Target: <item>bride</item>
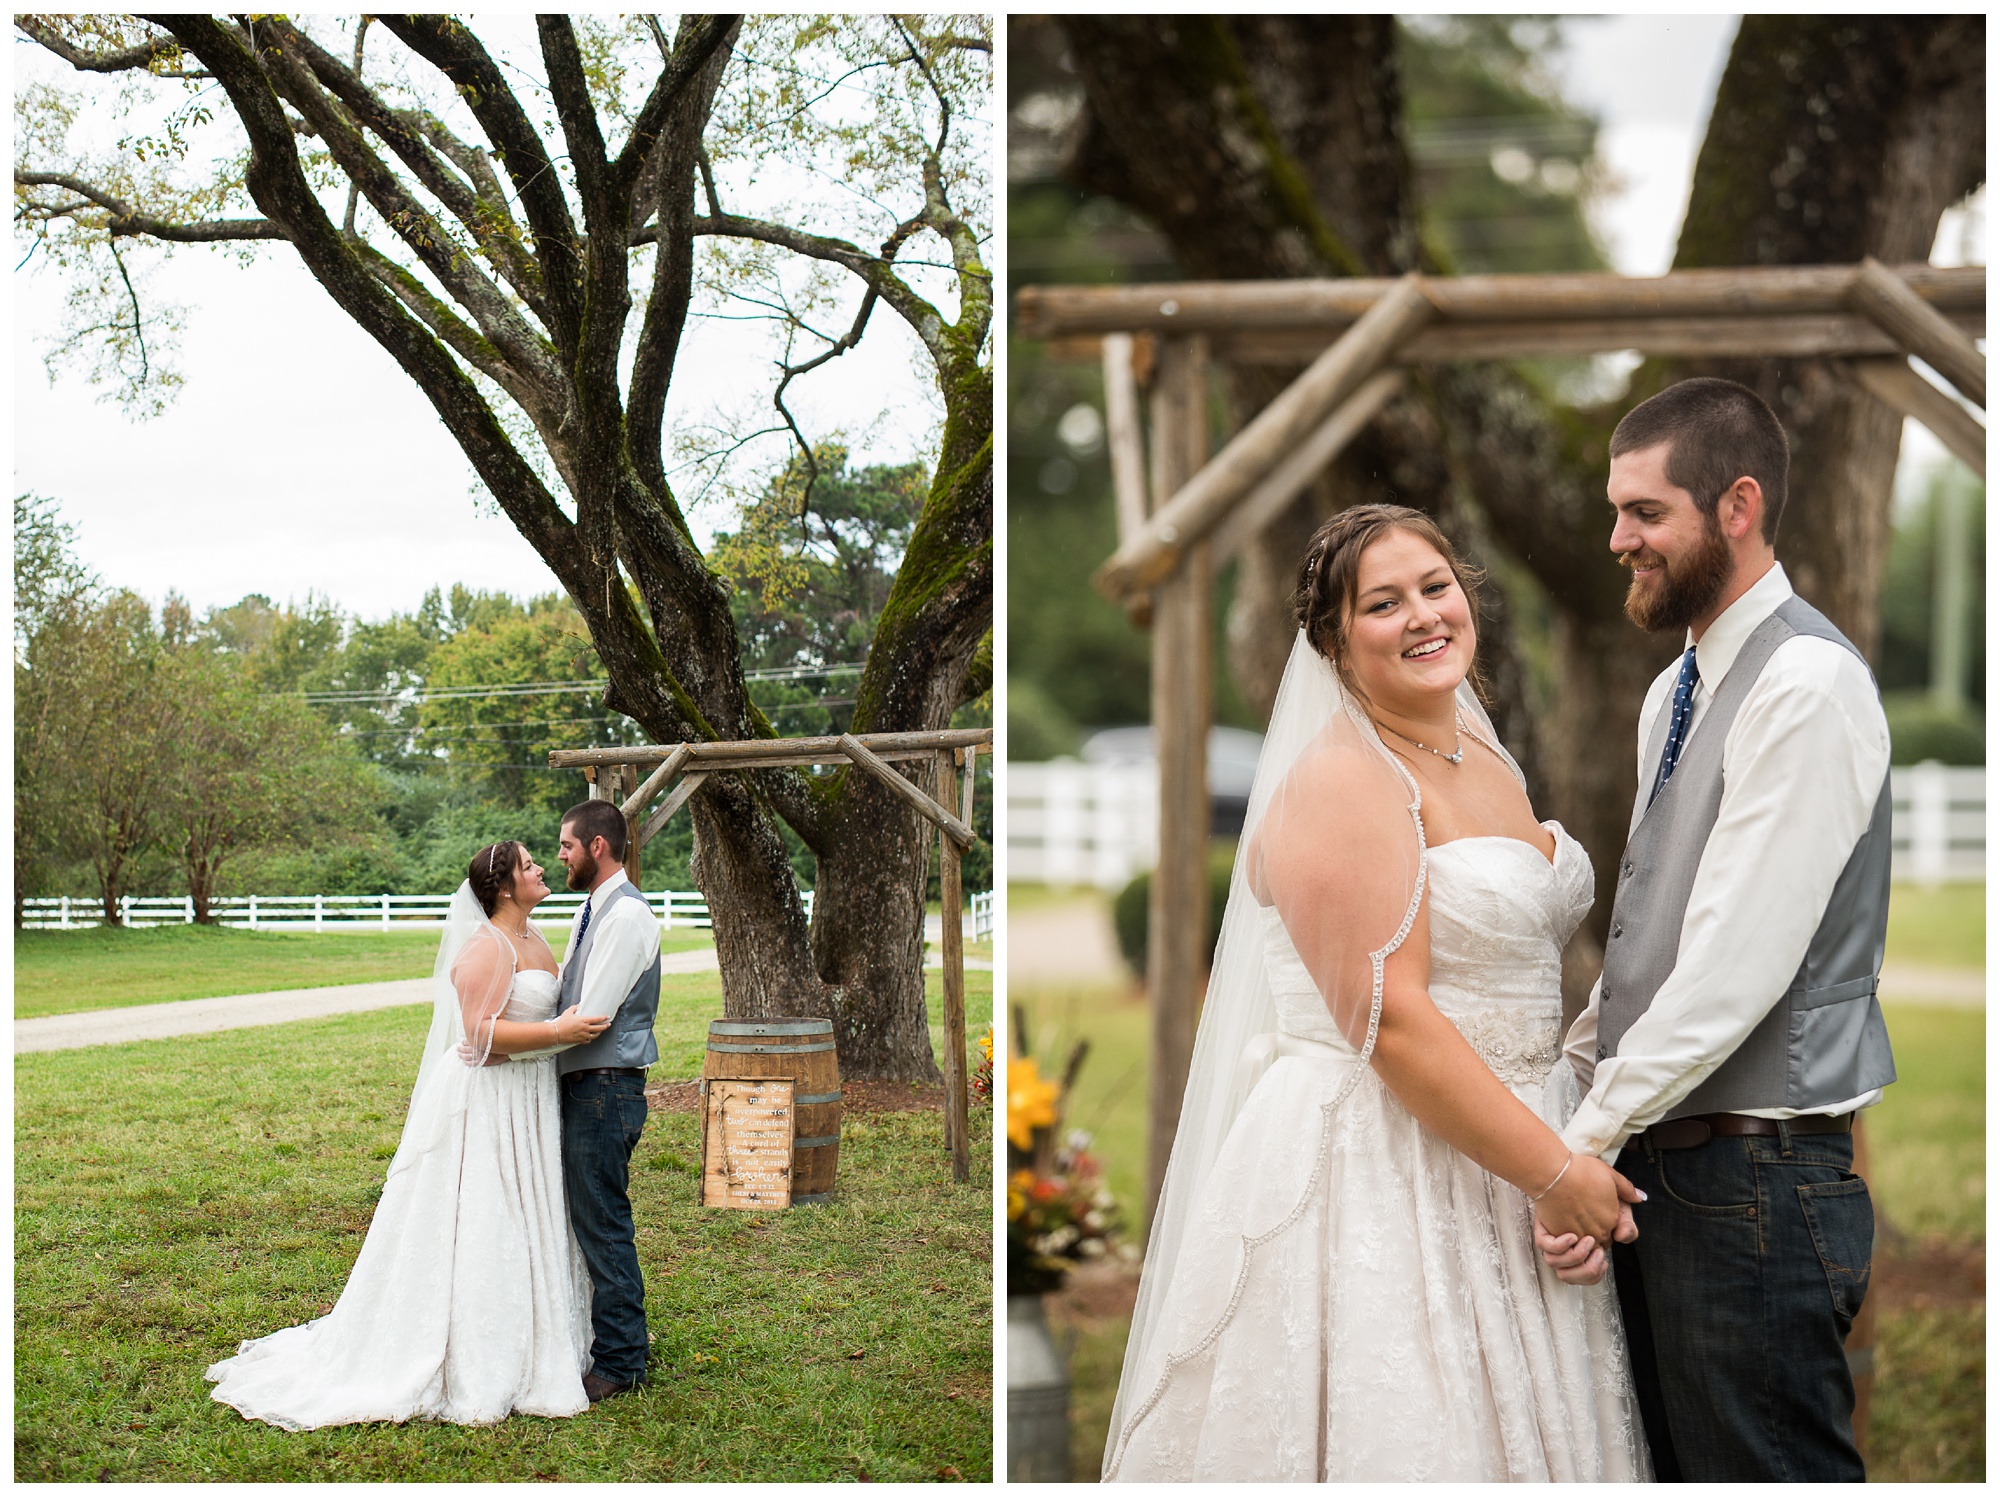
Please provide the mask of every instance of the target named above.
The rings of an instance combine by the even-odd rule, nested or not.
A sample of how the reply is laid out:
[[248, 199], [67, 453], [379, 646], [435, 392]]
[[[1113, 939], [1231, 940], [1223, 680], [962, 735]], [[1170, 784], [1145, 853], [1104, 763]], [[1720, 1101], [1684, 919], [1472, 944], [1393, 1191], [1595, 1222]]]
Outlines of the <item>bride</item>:
[[433, 977], [434, 1013], [401, 1141], [361, 1251], [336, 1307], [320, 1319], [241, 1344], [238, 1355], [208, 1368], [214, 1398], [251, 1417], [291, 1430], [422, 1417], [462, 1424], [491, 1424], [514, 1412], [565, 1417], [589, 1408], [582, 1380], [590, 1361], [590, 1286], [566, 1212], [560, 1148], [558, 1090], [552, 1059], [496, 1064], [510, 1054], [594, 1038], [610, 1021], [569, 1012], [556, 1019], [557, 963], [528, 917], [550, 889], [520, 842], [481, 849], [453, 898]]
[[[1467, 685], [1476, 648], [1471, 578], [1431, 520], [1413, 509], [1371, 504], [1340, 513], [1313, 537], [1297, 601], [1301, 625], [1264, 744], [1170, 1164], [1152, 1230], [1103, 1468], [1105, 1480], [1645, 1480], [1651, 1475], [1612, 1287], [1604, 1278], [1606, 1243], [1629, 1236], [1633, 1188], [1600, 1160], [1568, 1152], [1556, 1133], [1579, 1099], [1560, 1049], [1559, 953], [1592, 901], [1588, 857], [1554, 822], [1535, 822], [1517, 770]], [[1550, 1270], [1532, 1240], [1537, 1216], [1572, 1269]]]

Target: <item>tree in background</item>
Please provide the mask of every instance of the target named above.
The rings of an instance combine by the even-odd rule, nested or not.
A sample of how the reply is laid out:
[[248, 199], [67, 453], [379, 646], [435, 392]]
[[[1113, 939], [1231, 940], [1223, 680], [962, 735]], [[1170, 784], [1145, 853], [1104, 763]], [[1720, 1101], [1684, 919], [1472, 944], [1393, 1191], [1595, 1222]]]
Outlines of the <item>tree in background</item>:
[[[17, 928], [23, 921], [24, 899], [46, 891], [57, 852], [52, 807], [62, 718], [56, 684], [63, 643], [73, 637], [75, 619], [89, 603], [96, 581], [74, 556], [75, 530], [61, 521], [56, 501], [25, 493], [15, 495], [13, 517], [14, 559], [14, 915]], [[47, 636], [39, 653], [34, 647]]]
[[[1633, 792], [1631, 756], [1604, 747], [1632, 742], [1643, 692], [1672, 643], [1640, 636], [1623, 616], [1624, 577], [1607, 556], [1604, 496], [1609, 431], [1628, 406], [1683, 373], [1724, 373], [1760, 389], [1786, 424], [1794, 450], [1794, 487], [1778, 550], [1800, 591], [1872, 654], [1899, 421], [1843, 385], [1825, 361], [1770, 361], [1715, 365], [1649, 363], [1616, 402], [1571, 388], [1534, 366], [1439, 366], [1420, 378], [1238, 562], [1227, 612], [1230, 667], [1255, 716], [1267, 708], [1289, 640], [1288, 595], [1306, 534], [1326, 511], [1387, 494], [1431, 511], [1502, 579], [1481, 645], [1494, 653], [1495, 719], [1529, 772], [1531, 790], [1590, 850], [1601, 880], [1591, 924], [1600, 940]], [[1388, 19], [1356, 16], [1077, 17], [1044, 24], [1046, 116], [1059, 123], [1060, 173], [1076, 190], [1114, 202], [1162, 235], [1185, 274], [1220, 278], [1449, 272], [1451, 242], [1424, 230], [1423, 181], [1411, 158], [1410, 66], [1419, 56]], [[1983, 17], [1781, 17], [1746, 18], [1729, 59], [1697, 170], [1677, 267], [1924, 259], [1943, 211], [1983, 180]], [[1492, 176], [1528, 192], [1569, 182], [1521, 143], [1487, 157]], [[1230, 406], [1239, 424], [1277, 391], [1283, 372], [1230, 369]], [[1526, 627], [1538, 611], [1548, 616], [1547, 706], [1535, 711]], [[1526, 53], [1534, 35], [1508, 24], [1503, 34]], [[1500, 32], [1465, 32], [1489, 52]], [[1522, 254], [1518, 269], [1562, 268]], [[1490, 239], [1479, 250], [1495, 265], [1502, 246]]]
[[[973, 661], [989, 625], [991, 530], [990, 280], [980, 257], [987, 203], [978, 115], [991, 82], [989, 17], [682, 18], [671, 40], [653, 18], [536, 17], [540, 78], [495, 53], [470, 24], [440, 16], [369, 17], [343, 35], [322, 21], [175, 16], [18, 17], [21, 33], [76, 68], [80, 85], [26, 89], [17, 137], [17, 215], [77, 277], [81, 323], [101, 322], [92, 368], [143, 404], [162, 388], [125, 260], [148, 244], [288, 243], [336, 304], [395, 358], [579, 610], [611, 682], [603, 700], [658, 742], [769, 737], [777, 731], [749, 696], [728, 590], [699, 549], [667, 472], [664, 412], [694, 294], [697, 240], [733, 241], [820, 263], [850, 277], [858, 302], [848, 332], [785, 367], [776, 400], [794, 378], [855, 344], [879, 302], [911, 329], [933, 371], [943, 425], [925, 502], [855, 697], [857, 731], [937, 728], [985, 688]], [[829, 1014], [849, 1075], [934, 1079], [920, 978], [923, 837], [915, 814], [867, 775], [714, 776], [692, 800], [696, 878], [710, 899], [730, 1015]], [[114, 75], [155, 151], [96, 157], [71, 145], [68, 130], [93, 83]], [[776, 219], [756, 214], [758, 173], [797, 180], [800, 168], [829, 169], [851, 190], [836, 213], [793, 193]], [[782, 819], [814, 851], [819, 896], [809, 932], [778, 826]], [[228, 151], [205, 168], [184, 143], [209, 123], [232, 131]], [[904, 252], [921, 241], [938, 247], [931, 266]], [[836, 72], [850, 87], [828, 104]]]
[[250, 851], [348, 843], [374, 819], [382, 788], [370, 767], [341, 742], [299, 695], [262, 690], [237, 661], [192, 642], [167, 645], [157, 686], [179, 704], [170, 738], [157, 746], [165, 769], [160, 786], [159, 840], [177, 856], [197, 923], [209, 923], [224, 869]]

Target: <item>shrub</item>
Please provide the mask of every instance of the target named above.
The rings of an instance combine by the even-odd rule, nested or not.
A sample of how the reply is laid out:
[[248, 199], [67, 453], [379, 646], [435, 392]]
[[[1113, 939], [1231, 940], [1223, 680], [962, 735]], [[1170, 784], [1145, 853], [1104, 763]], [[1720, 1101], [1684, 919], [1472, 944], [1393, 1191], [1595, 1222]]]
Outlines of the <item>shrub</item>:
[[[1121, 953], [1133, 972], [1143, 980], [1146, 974], [1150, 873], [1141, 873], [1118, 894], [1113, 907], [1114, 927]], [[1208, 859], [1209, 897], [1207, 958], [1211, 963], [1223, 920], [1237, 845], [1229, 841], [1211, 842]]]

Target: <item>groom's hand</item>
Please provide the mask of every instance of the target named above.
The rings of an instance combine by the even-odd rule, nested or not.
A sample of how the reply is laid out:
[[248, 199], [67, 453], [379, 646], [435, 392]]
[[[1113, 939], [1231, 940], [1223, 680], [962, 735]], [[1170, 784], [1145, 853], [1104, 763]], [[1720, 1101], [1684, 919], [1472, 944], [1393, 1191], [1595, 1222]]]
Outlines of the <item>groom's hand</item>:
[[[1561, 1282], [1577, 1284], [1593, 1284], [1601, 1281], [1608, 1269], [1606, 1250], [1594, 1236], [1552, 1232], [1537, 1215], [1534, 1225], [1535, 1244]], [[1618, 1242], [1632, 1242], [1639, 1234], [1630, 1206], [1646, 1199], [1644, 1193], [1615, 1170], [1609, 1172], [1619, 1199], [1617, 1217], [1611, 1240]]]
[[1535, 1245], [1559, 1280], [1565, 1283], [1585, 1285], [1599, 1283], [1608, 1271], [1608, 1260], [1604, 1249], [1589, 1237], [1578, 1237], [1574, 1234], [1552, 1235], [1540, 1221], [1534, 1223]]

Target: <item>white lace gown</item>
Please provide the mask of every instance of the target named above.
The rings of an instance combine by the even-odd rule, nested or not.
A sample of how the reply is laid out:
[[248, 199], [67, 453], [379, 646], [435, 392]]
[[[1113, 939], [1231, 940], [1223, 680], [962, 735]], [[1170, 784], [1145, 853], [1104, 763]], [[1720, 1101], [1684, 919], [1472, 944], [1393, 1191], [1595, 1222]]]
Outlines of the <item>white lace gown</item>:
[[[1274, 910], [1264, 910], [1266, 952], [1286, 1042], [1247, 1100], [1191, 1217], [1156, 1351], [1125, 1398], [1137, 1411], [1106, 1475], [1115, 1480], [1615, 1481], [1651, 1479], [1612, 1282], [1576, 1287], [1559, 1282], [1534, 1249], [1528, 1200], [1421, 1126], [1358, 1056], [1336, 1028]], [[1466, 838], [1430, 848], [1431, 998], [1511, 1091], [1558, 1129], [1580, 1100], [1572, 1072], [1560, 1054], [1560, 950], [1592, 902], [1592, 868], [1582, 848], [1550, 821], [1558, 843], [1554, 866], [1533, 846], [1511, 838]]]
[[[568, 1417], [589, 1407], [582, 1385], [591, 1346], [589, 1280], [569, 1223], [561, 1163], [558, 1083], [553, 1058], [477, 1068], [448, 1079], [466, 1089], [463, 1121], [427, 1152], [398, 1151], [358, 1260], [331, 1314], [241, 1345], [238, 1355], [208, 1368], [214, 1398], [250, 1417], [292, 1430], [423, 1417], [460, 1424], [492, 1424], [514, 1413]], [[556, 975], [531, 970], [517, 973], [502, 1018], [535, 1022], [553, 1017], [557, 996]]]

